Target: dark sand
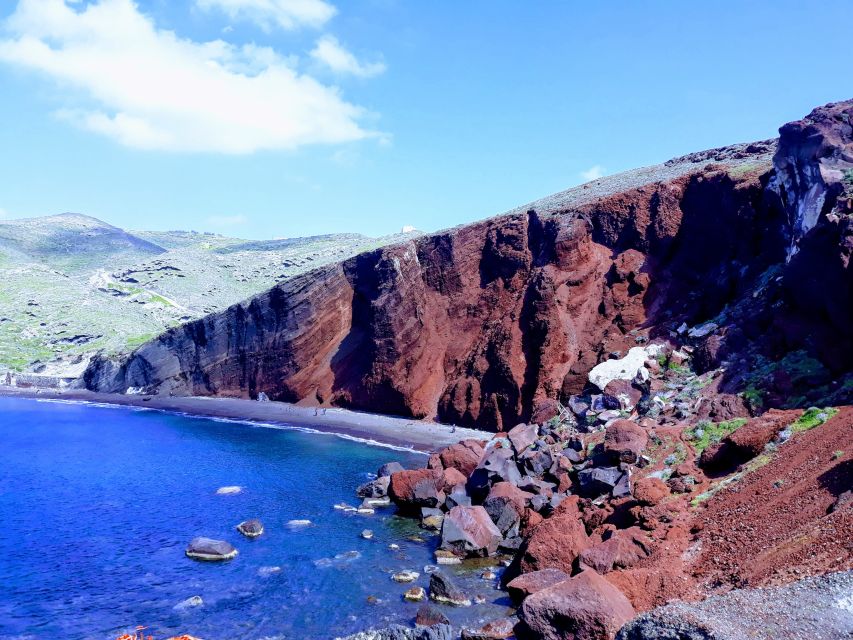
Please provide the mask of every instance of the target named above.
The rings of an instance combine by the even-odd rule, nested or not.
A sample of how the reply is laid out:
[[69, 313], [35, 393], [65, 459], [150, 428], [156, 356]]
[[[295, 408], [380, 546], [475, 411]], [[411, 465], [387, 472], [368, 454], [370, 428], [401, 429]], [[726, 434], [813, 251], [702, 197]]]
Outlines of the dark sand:
[[345, 435], [365, 440], [423, 451], [429, 451], [470, 438], [481, 440], [490, 439], [491, 433], [430, 422], [365, 413], [336, 408], [318, 409], [279, 402], [261, 402], [243, 399], [202, 397], [176, 397], [96, 393], [74, 389], [34, 389], [0, 386], [0, 396], [57, 400], [78, 401], [144, 408], [202, 416], [286, 425]]

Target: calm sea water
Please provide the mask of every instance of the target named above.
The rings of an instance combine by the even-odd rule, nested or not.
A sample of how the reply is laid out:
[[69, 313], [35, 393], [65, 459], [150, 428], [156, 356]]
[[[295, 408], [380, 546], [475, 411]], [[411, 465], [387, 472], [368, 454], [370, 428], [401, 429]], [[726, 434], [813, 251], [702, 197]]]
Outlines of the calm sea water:
[[[432, 562], [437, 540], [386, 508], [373, 516], [347, 515], [332, 508], [336, 502], [357, 503], [352, 490], [382, 463], [395, 459], [410, 467], [423, 465], [424, 456], [341, 439], [335, 436], [130, 409], [0, 398], [0, 638], [110, 639], [141, 624], [158, 640], [181, 631], [209, 640], [279, 638], [327, 638], [393, 622], [410, 623], [418, 606], [400, 599], [407, 586], [390, 581], [391, 572], [409, 568], [422, 572], [418, 585], [429, 584], [423, 566]], [[472, 568], [458, 573], [465, 587], [488, 598], [487, 605], [445, 610], [455, 623], [485, 621], [505, 611], [505, 599]], [[212, 564], [195, 562], [183, 556], [187, 543], [198, 534], [230, 541], [240, 552], [232, 562]], [[267, 532], [255, 541], [244, 538], [233, 527], [252, 516], [263, 520]], [[292, 519], [310, 519], [314, 525], [294, 531], [285, 525]], [[245, 487], [238, 495], [216, 495], [217, 488], [230, 485]], [[194, 595], [203, 598], [201, 607], [182, 608], [178, 604]], [[376, 534], [369, 542], [359, 535], [367, 527]], [[407, 540], [413, 534], [425, 535], [425, 543]], [[401, 545], [399, 552], [387, 549], [390, 543]]]

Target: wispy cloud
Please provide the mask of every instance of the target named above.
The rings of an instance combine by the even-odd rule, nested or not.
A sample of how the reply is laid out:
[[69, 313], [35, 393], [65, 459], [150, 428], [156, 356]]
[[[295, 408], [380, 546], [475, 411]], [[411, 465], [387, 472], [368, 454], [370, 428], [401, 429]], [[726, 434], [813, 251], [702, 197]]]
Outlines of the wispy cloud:
[[361, 77], [371, 77], [383, 73], [386, 69], [384, 63], [380, 62], [362, 63], [333, 36], [326, 35], [318, 40], [315, 47], [310, 54], [314, 59], [329, 67], [332, 71], [342, 74], [349, 74]]
[[595, 165], [584, 171], [580, 172], [580, 176], [586, 181], [592, 181], [600, 178], [607, 174], [605, 170], [601, 165]]
[[223, 227], [239, 226], [240, 225], [247, 224], [250, 220], [244, 215], [235, 215], [229, 216], [215, 215], [206, 218], [206, 222], [212, 226]]
[[[142, 149], [238, 154], [271, 149], [291, 149], [310, 144], [331, 144], [385, 137], [360, 125], [365, 110], [342, 99], [338, 90], [295, 70], [294, 62], [270, 48], [252, 45], [236, 46], [220, 40], [199, 43], [159, 28], [130, 0], [99, 0], [86, 5], [73, 4], [77, 0], [20, 0], [14, 13], [4, 24], [11, 37], [0, 40], [0, 61], [42, 73], [60, 84], [64, 103], [56, 114], [77, 126], [111, 138], [124, 145]], [[302, 2], [253, 3], [279, 8], [303, 6]], [[252, 3], [233, 2], [234, 7]], [[314, 15], [305, 8], [303, 16]]]
[[274, 26], [287, 30], [291, 30], [301, 26], [320, 27], [335, 15], [337, 11], [334, 6], [322, 0], [195, 0], [198, 7], [207, 10], [215, 9], [221, 11], [233, 19], [243, 19], [251, 21], [268, 30]]

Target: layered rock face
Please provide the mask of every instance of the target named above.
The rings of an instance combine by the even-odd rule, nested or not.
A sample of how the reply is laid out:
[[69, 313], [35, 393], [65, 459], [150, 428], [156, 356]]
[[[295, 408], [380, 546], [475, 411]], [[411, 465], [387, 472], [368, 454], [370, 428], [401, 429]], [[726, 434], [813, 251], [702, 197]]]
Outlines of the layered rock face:
[[[804, 125], [785, 125], [773, 168], [774, 142], [745, 145], [696, 154], [656, 167], [607, 178], [552, 197], [503, 216], [366, 253], [290, 280], [229, 310], [168, 331], [121, 361], [95, 360], [85, 374], [85, 385], [92, 390], [123, 392], [130, 387], [181, 394], [253, 397], [264, 391], [271, 399], [355, 408], [499, 430], [553, 415], [557, 399], [582, 390], [588, 371], [615, 350], [623, 353], [646, 339], [717, 316], [725, 307], [753, 298], [771, 267], [778, 267], [785, 280], [784, 308], [764, 308], [763, 325], [753, 323], [738, 333], [708, 336], [717, 342], [707, 359], [730, 358], [751, 337], [779, 320], [784, 327], [784, 341], [773, 348], [823, 348], [809, 342], [808, 333], [851, 317], [849, 254], [852, 247], [849, 213], [841, 213], [847, 164], [851, 158], [849, 102], [817, 110]], [[807, 327], [797, 310], [805, 305], [822, 309]], [[815, 290], [803, 280], [814, 277], [816, 266], [829, 283]], [[826, 365], [838, 370], [851, 365], [825, 350]], [[818, 145], [810, 127], [816, 127], [822, 137]], [[821, 202], [815, 223], [813, 203]]]

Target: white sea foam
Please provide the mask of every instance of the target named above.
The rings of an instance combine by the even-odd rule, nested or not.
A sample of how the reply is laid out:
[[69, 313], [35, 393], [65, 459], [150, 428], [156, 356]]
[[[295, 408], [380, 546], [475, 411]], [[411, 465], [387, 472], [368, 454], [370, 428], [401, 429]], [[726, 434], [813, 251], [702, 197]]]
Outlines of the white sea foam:
[[412, 446], [397, 445], [376, 440], [339, 432], [319, 429], [286, 423], [280, 423], [264, 422], [247, 419], [200, 415], [182, 411], [165, 409], [153, 407], [142, 407], [74, 399], [36, 398], [37, 402], [77, 405], [83, 405], [101, 408], [124, 409], [147, 411], [153, 411], [195, 419], [210, 420], [215, 422], [244, 425], [283, 430], [289, 430], [312, 434], [332, 436], [370, 446], [427, 456], [427, 452], [420, 451]]

